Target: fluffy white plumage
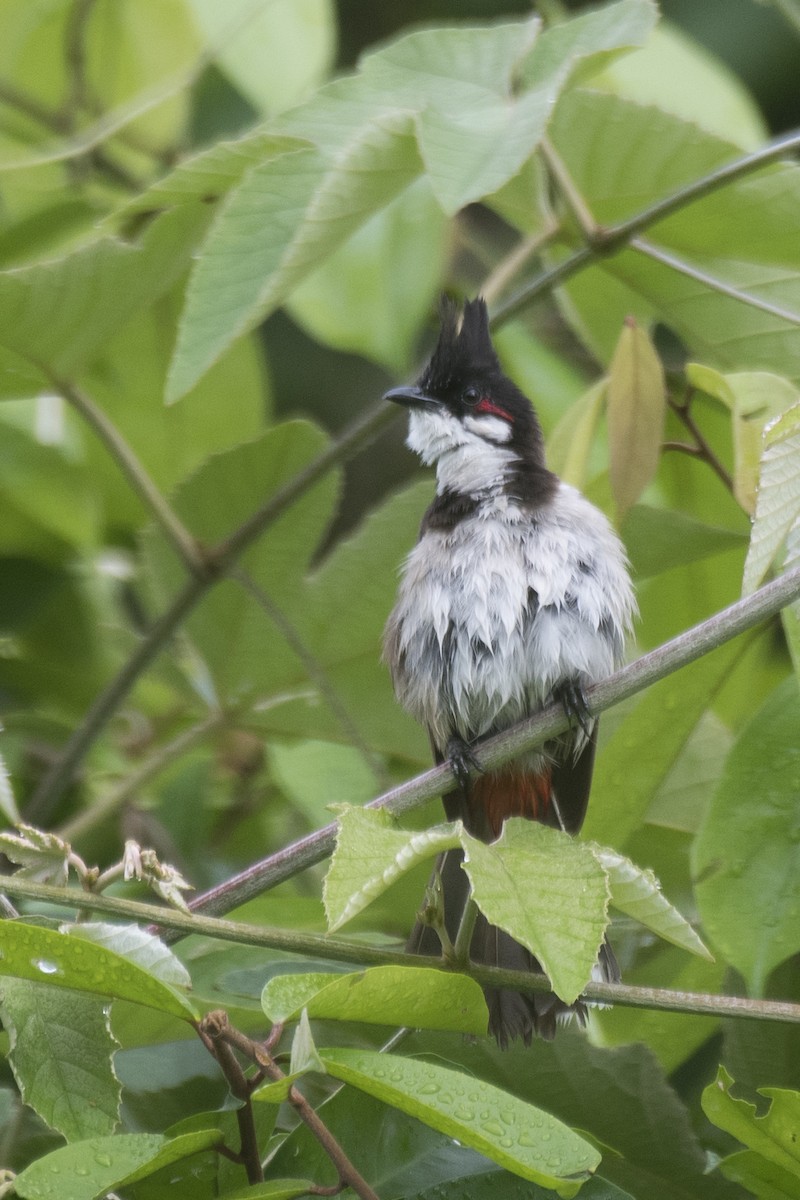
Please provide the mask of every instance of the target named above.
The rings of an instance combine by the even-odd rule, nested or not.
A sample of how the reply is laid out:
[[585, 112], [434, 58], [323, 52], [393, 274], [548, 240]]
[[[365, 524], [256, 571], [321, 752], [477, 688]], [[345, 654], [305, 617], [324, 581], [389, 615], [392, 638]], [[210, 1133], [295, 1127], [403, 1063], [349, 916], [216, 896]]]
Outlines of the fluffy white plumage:
[[572, 487], [560, 482], [552, 498], [535, 513], [517, 504], [502, 489], [514, 458], [511, 450], [483, 439], [447, 414], [412, 413], [409, 443], [427, 462], [437, 461], [438, 492], [456, 489], [478, 501], [475, 511], [449, 529], [428, 529], [407, 559], [396, 605], [387, 626], [387, 651], [399, 700], [430, 732], [440, 748], [455, 734], [468, 741], [505, 727], [542, 706], [560, 684], [576, 680], [584, 686], [608, 675], [619, 665], [635, 605], [622, 545], [603, 514]]

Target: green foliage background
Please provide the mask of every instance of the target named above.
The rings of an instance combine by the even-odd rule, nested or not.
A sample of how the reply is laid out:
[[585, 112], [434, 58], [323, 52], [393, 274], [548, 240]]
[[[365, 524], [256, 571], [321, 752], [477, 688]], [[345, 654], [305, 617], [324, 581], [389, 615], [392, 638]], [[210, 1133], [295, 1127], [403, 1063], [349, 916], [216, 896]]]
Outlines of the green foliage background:
[[[119, 858], [125, 837], [154, 848], [201, 891], [329, 821], [332, 803], [360, 804], [429, 766], [425, 736], [397, 707], [378, 651], [397, 576], [432, 488], [402, 447], [403, 429], [378, 416], [353, 461], [333, 439], [395, 382], [411, 376], [432, 342], [437, 294], [488, 292], [498, 308], [543, 271], [558, 271], [584, 243], [576, 208], [553, 181], [559, 162], [597, 223], [621, 223], [766, 141], [764, 117], [738, 77], [639, 0], [625, 0], [572, 18], [544, 3], [539, 18], [473, 5], [472, 20], [379, 41], [389, 31], [325, 0], [0, 0], [0, 809], [61, 835], [101, 869]], [[800, 554], [800, 169], [779, 158], [675, 210], [498, 322], [496, 340], [504, 365], [538, 407], [553, 467], [618, 520], [636, 578], [641, 614], [631, 655], [654, 647], [727, 605]], [[789, 610], [606, 714], [586, 836], [655, 870], [671, 903], [703, 933], [714, 962], [659, 941], [627, 918], [611, 931], [627, 983], [800, 1000], [800, 777], [797, 614]], [[442, 1030], [410, 1033], [401, 1054], [483, 1080], [583, 1131], [604, 1157], [581, 1194], [596, 1200], [800, 1195], [797, 1172], [758, 1143], [724, 1171], [706, 1171], [759, 1128], [744, 1100], [791, 1124], [800, 1048], [795, 1026], [620, 1008], [592, 1015], [589, 1031], [508, 1054]], [[91, 986], [70, 957], [61, 993], [30, 979], [31, 952], [11, 970], [0, 990], [8, 1066], [0, 1084], [0, 1165], [19, 1171], [63, 1143], [112, 1159], [76, 1196], [232, 1195], [246, 1184], [243, 1170], [209, 1151], [209, 1126], [236, 1142], [221, 1075], [160, 985]], [[330, 1127], [381, 1197], [550, 1197], [547, 1178], [477, 1154], [482, 1145], [380, 1093], [316, 1084], [308, 1087]], [[192, 978], [196, 1011], [222, 1006], [255, 1037], [266, 1021], [258, 998], [269, 979], [326, 965], [193, 935], [175, 949]], [[256, 1106], [270, 1177], [336, 1181], [309, 1132], [269, 1102]], [[325, 929], [319, 867], [250, 902], [236, 916], [299, 933]], [[430, 865], [422, 863], [350, 924], [364, 944], [403, 945]], [[660, 350], [671, 405], [636, 428], [654, 381], [634, 372], [612, 419], [621, 331], [630, 316]], [[314, 1037], [364, 1083], [387, 1030], [319, 1018]], [[129, 954], [168, 989], [185, 983], [117, 943], [97, 955]], [[335, 68], [359, 40], [368, 48], [350, 74]], [[441, 13], [398, 5], [397, 26]], [[410, 818], [418, 829], [440, 819], [434, 803]], [[652, 476], [636, 463], [665, 443]], [[784, 2], [787, 43], [800, 17]], [[76, 738], [75, 772], [57, 774]], [[19, 1194], [45, 1196], [34, 1174]], [[115, 883], [111, 894], [138, 896], [133, 884]], [[264, 511], [258, 537], [239, 536]], [[87, 1121], [75, 1095], [94, 1101]], [[608, 475], [615, 454], [625, 483]]]

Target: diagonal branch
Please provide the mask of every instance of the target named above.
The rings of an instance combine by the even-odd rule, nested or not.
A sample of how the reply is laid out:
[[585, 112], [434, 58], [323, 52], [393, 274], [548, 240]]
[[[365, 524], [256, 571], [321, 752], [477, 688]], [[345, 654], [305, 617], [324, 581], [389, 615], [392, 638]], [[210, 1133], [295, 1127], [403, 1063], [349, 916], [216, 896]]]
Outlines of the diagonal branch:
[[[613, 675], [587, 689], [587, 702], [593, 716], [633, 695], [772, 616], [800, 596], [800, 566], [628, 665]], [[285, 880], [327, 857], [334, 850], [337, 825], [332, 823], [272, 855], [193, 900], [191, 909], [219, 915]], [[492, 770], [563, 732], [568, 723], [562, 706], [556, 703], [540, 713], [483, 742], [476, 754], [481, 770]], [[446, 762], [421, 774], [372, 801], [368, 807], [384, 808], [398, 816], [439, 795], [453, 784], [454, 774]]]
[[[407, 953], [364, 942], [186, 913], [175, 909], [39, 883], [19, 876], [11, 876], [3, 880], [3, 886], [10, 894], [63, 909], [76, 907], [134, 920], [153, 923], [150, 928], [174, 930], [181, 935], [195, 934], [231, 942], [294, 953], [307, 957], [364, 965], [401, 965], [448, 969], [442, 958]], [[788, 1001], [770, 1000], [592, 981], [586, 985], [581, 998], [587, 1001], [630, 1007], [706, 1015], [721, 1018], [746, 1018], [800, 1024], [800, 1004]], [[551, 991], [551, 986], [546, 976], [524, 971], [513, 971], [471, 963], [468, 968], [459, 967], [459, 973], [468, 975], [484, 987], [504, 987], [530, 994]]]

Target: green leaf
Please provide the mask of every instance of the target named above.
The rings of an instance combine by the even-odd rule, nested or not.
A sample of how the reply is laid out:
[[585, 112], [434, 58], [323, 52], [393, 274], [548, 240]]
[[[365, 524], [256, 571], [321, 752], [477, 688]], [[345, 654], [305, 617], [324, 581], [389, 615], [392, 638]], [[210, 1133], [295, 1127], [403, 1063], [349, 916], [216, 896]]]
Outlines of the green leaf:
[[599, 755], [593, 782], [592, 799], [581, 836], [620, 849], [639, 825], [653, 798], [677, 761], [703, 713], [709, 706], [742, 654], [741, 646], [734, 644], [722, 647], [648, 689], [619, 723]]
[[636, 504], [626, 515], [622, 528], [622, 533], [634, 576], [639, 581], [658, 575], [675, 567], [714, 556], [746, 544], [746, 534], [704, 523], [678, 511], [641, 504]]
[[507, 819], [500, 838], [489, 846], [463, 833], [465, 864], [476, 904], [490, 922], [507, 931], [539, 960], [557, 995], [568, 1004], [576, 1000], [591, 976], [608, 922], [607, 912], [609, 895], [607, 876], [589, 846], [574, 841], [570, 836], [523, 818]]
[[110, 1133], [116, 1128], [119, 1116], [120, 1084], [113, 1070], [112, 1059], [118, 1044], [110, 1028], [108, 1003], [95, 998], [5, 977], [0, 982], [0, 1005], [4, 1028], [9, 1032], [11, 1048], [9, 1059], [23, 1099], [49, 1126], [62, 1134], [69, 1142]]
[[548, 441], [548, 461], [551, 468], [566, 482], [581, 489], [586, 482], [589, 457], [608, 388], [608, 381], [603, 377], [590, 388], [584, 396], [567, 410]]
[[304, 148], [304, 142], [299, 139], [276, 134], [260, 126], [234, 139], [221, 141], [182, 160], [165, 176], [136, 195], [114, 214], [113, 221], [123, 221], [138, 213], [150, 213], [158, 209], [175, 207], [200, 201], [206, 204], [219, 200], [238, 184], [249, 169], [287, 152]]
[[619, 0], [553, 24], [543, 32], [521, 65], [520, 71], [523, 81], [528, 82], [559, 72], [570, 72], [574, 81], [576, 73], [583, 77], [594, 74], [612, 59], [647, 42], [658, 18], [658, 10], [650, 0]]
[[358, 749], [332, 742], [305, 740], [292, 744], [273, 743], [268, 747], [273, 778], [296, 809], [305, 815], [312, 827], [316, 828], [330, 820], [331, 806], [346, 803], [357, 805], [365, 804], [376, 795], [379, 789], [375, 774]]
[[459, 845], [461, 829], [459, 822], [440, 825], [420, 832], [410, 832], [399, 829], [394, 819], [385, 811], [348, 808], [339, 815], [336, 847], [324, 882], [323, 897], [330, 932], [337, 930], [388, 888], [402, 874], [420, 862]]
[[[53, 930], [5, 920], [0, 943], [0, 974], [108, 997], [127, 1000], [185, 1020], [197, 1020], [197, 1014], [188, 1000], [177, 991], [119, 955], [105, 948]], [[76, 905], [81, 899], [76, 892]]]
[[796, 917], [800, 906], [800, 830], [797, 813], [797, 786], [800, 757], [796, 733], [800, 725], [800, 701], [796, 679], [791, 678], [776, 689], [741, 733], [730, 754], [706, 818], [694, 844], [692, 863], [697, 900], [703, 925], [713, 945], [744, 975], [752, 992], [762, 994], [769, 970], [800, 948], [800, 928]]
[[639, 867], [622, 855], [607, 848], [597, 846], [594, 852], [607, 875], [611, 890], [611, 905], [666, 940], [712, 962], [713, 957], [690, 924], [674, 906], [667, 900], [655, 875], [651, 870]]
[[226, 1200], [294, 1200], [298, 1197], [303, 1197], [311, 1193], [315, 1185], [311, 1180], [293, 1179], [273, 1179], [266, 1182], [250, 1186], [244, 1189], [224, 1193]]
[[407, 115], [374, 125], [358, 136], [331, 162], [316, 148], [288, 153], [251, 168], [220, 209], [189, 282], [186, 302], [167, 387], [168, 399], [175, 400], [196, 383], [234, 339], [265, 318], [317, 264], [420, 174], [420, 166]]
[[696, 125], [713, 135], [730, 140], [745, 149], [756, 149], [770, 135], [756, 102], [741, 80], [722, 59], [715, 56], [678, 26], [661, 22], [645, 45], [620, 58], [591, 80], [592, 87], [610, 91], [641, 104], [650, 104]]
[[[259, 439], [211, 458], [175, 492], [174, 508], [201, 541], [213, 545], [228, 536], [323, 450], [328, 442], [320, 430], [306, 422], [294, 421], [275, 426]], [[242, 587], [226, 580], [211, 592], [189, 618], [186, 629], [211, 672], [217, 693], [227, 698], [275, 693], [284, 695], [293, 686], [308, 697], [307, 675], [271, 620]], [[302, 577], [331, 516], [339, 482], [333, 471], [304, 493], [260, 537], [242, 557], [240, 564], [283, 612], [295, 614]], [[150, 574], [159, 595], [166, 603], [185, 579], [184, 569], [159, 531], [152, 531], [146, 542]], [[270, 643], [270, 653], [264, 653], [265, 641]]]
[[754, 520], [750, 546], [745, 565], [743, 588], [745, 594], [752, 592], [760, 584], [791, 530], [800, 520], [800, 402], [765, 429]]
[[736, 498], [747, 513], [754, 514], [764, 431], [768, 423], [796, 404], [798, 397], [797, 389], [787, 380], [770, 372], [742, 372], [723, 374], [703, 365], [689, 362], [686, 367], [687, 380], [695, 386], [721, 401], [731, 412], [734, 447], [734, 491]]
[[230, 0], [223, 6], [213, 0], [189, 0], [190, 6], [215, 53], [217, 65], [258, 111], [274, 113], [297, 104], [321, 81], [331, 64], [335, 47], [335, 12], [330, 0], [278, 0], [254, 9], [249, 0]]
[[213, 1147], [219, 1139], [218, 1130], [211, 1129], [181, 1136], [170, 1140], [158, 1134], [124, 1134], [108, 1137], [97, 1137], [61, 1148], [38, 1159], [15, 1178], [16, 1193], [25, 1200], [98, 1200], [111, 1189], [133, 1183], [184, 1159]]
[[725, 1177], [743, 1186], [760, 1200], [800, 1200], [800, 1176], [794, 1175], [778, 1164], [770, 1161], [754, 1151], [741, 1151], [728, 1156], [719, 1165], [719, 1169]]
[[761, 1117], [757, 1117], [755, 1106], [731, 1096], [730, 1091], [734, 1082], [724, 1067], [720, 1067], [715, 1081], [706, 1087], [702, 1095], [702, 1109], [712, 1122], [736, 1138], [769, 1162], [775, 1164], [800, 1182], [800, 1149], [797, 1132], [800, 1121], [800, 1093], [786, 1089], [772, 1088], [759, 1089], [759, 1093], [771, 1101], [768, 1111]]
[[132, 962], [163, 983], [180, 988], [191, 988], [191, 978], [186, 968], [175, 955], [159, 938], [136, 925], [119, 926], [101, 922], [85, 922], [61, 926], [61, 932], [101, 945]]
[[451, 1030], [480, 1035], [485, 1034], [488, 1024], [486, 1005], [480, 986], [467, 976], [425, 968], [385, 966], [333, 977], [328, 974], [274, 976], [266, 985], [262, 994], [262, 1005], [269, 1021], [283, 1022], [293, 1019], [304, 1009], [311, 1018]]
[[[719, 370], [765, 370], [800, 379], [800, 353], [795, 322], [725, 295], [632, 249], [625, 249], [578, 274], [564, 286], [564, 310], [568, 319], [602, 362], [609, 362], [622, 322], [631, 315], [644, 327], [656, 319], [667, 325], [684, 341], [691, 355]], [[736, 157], [739, 147], [702, 132], [697, 124], [617, 97], [575, 90], [561, 96], [549, 134], [597, 222], [612, 225]], [[765, 302], [796, 313], [800, 252], [800, 169], [789, 163], [768, 167], [717, 190], [657, 223], [647, 235], [660, 249]]]
[[17, 824], [20, 820], [20, 815], [17, 808], [6, 763], [2, 755], [0, 753], [0, 812], [8, 823]]
[[151, 223], [137, 245], [106, 237], [53, 261], [0, 273], [0, 343], [36, 363], [42, 363], [61, 377], [71, 378], [137, 310], [151, 304], [169, 288], [187, 266], [196, 241], [207, 221], [207, 215], [200, 206], [164, 214]]
[[443, 275], [448, 248], [446, 220], [424, 177], [364, 223], [349, 240], [324, 259], [323, 263], [293, 291], [287, 306], [289, 312], [313, 337], [340, 350], [362, 354], [398, 374], [408, 373], [412, 366], [420, 325], [431, 309]]
[[[573, 1028], [561, 1028], [552, 1043], [537, 1038], [525, 1052], [503, 1052], [489, 1039], [469, 1043], [463, 1037], [438, 1032], [411, 1034], [404, 1044], [406, 1055], [447, 1061], [470, 1077], [480, 1077], [534, 1105], [541, 1106], [603, 1148], [602, 1176], [639, 1200], [741, 1200], [736, 1192], [708, 1171], [707, 1157], [693, 1129], [693, 1120], [646, 1045], [637, 1044], [611, 1049], [599, 1047]], [[699, 960], [687, 960], [704, 967]]]
[[320, 1052], [329, 1073], [404, 1111], [523, 1177], [555, 1190], [561, 1197], [574, 1197], [587, 1174], [596, 1169], [601, 1155], [577, 1134], [546, 1113], [485, 1082], [427, 1062], [367, 1051], [336, 1049]]
[[[507, 1172], [490, 1171], [479, 1175], [464, 1177], [445, 1183], [438, 1183], [419, 1192], [407, 1196], [404, 1200], [464, 1200], [467, 1187], [469, 1200], [552, 1200], [552, 1190], [542, 1188]], [[594, 1176], [582, 1185], [580, 1191], [581, 1200], [633, 1200], [632, 1196], [604, 1179]]]
[[622, 517], [630, 509], [655, 474], [659, 463], [666, 411], [666, 390], [663, 366], [646, 331], [638, 326], [632, 317], [625, 321], [610, 364], [607, 391], [607, 412], [610, 452], [610, 480], [618, 512]]

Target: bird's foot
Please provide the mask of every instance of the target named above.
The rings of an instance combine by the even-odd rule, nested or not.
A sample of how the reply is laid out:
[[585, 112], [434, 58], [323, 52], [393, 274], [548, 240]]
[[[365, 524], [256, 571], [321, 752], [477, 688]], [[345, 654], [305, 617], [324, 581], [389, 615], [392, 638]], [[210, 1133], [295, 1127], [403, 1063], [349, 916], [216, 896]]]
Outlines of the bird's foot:
[[554, 697], [562, 706], [571, 728], [580, 728], [587, 739], [591, 739], [596, 721], [589, 708], [587, 697], [583, 687], [577, 680], [569, 680], [562, 684], [555, 690]]
[[458, 735], [454, 735], [447, 741], [446, 755], [458, 783], [464, 793], [468, 793], [470, 781], [470, 772], [481, 772], [480, 764], [468, 743]]

